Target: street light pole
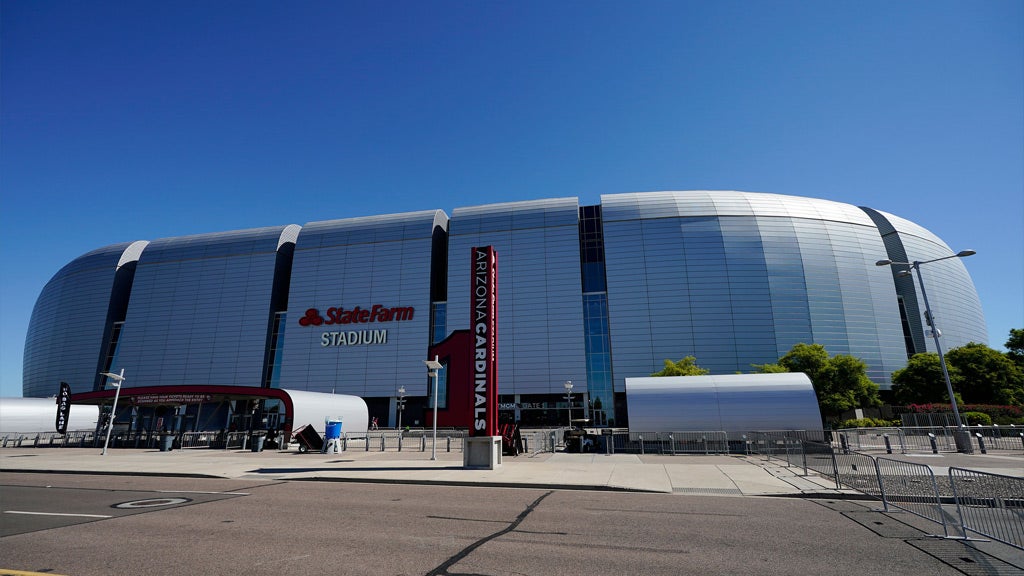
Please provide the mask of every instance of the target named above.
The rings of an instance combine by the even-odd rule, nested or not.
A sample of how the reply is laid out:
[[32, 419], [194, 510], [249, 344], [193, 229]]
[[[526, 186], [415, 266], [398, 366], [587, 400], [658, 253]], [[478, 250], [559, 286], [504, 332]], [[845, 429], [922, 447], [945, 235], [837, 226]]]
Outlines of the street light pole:
[[568, 411], [568, 422], [569, 428], [572, 428], [571, 408], [572, 394], [573, 384], [571, 380], [564, 382], [564, 387], [566, 391], [566, 395]]
[[124, 374], [124, 368], [122, 368], [119, 375], [107, 371], [99, 374], [115, 381], [112, 386], [115, 386], [116, 390], [109, 420], [107, 426], [107, 430], [101, 455], [106, 455], [110, 437], [116, 415], [116, 408], [122, 383], [125, 379]]
[[438, 392], [438, 386], [439, 370], [443, 367], [436, 355], [433, 360], [423, 360], [424, 364], [428, 367], [428, 371], [433, 380], [433, 416], [432, 420], [433, 430], [432, 453], [431, 460], [436, 460], [437, 430]]
[[[926, 261], [896, 262], [889, 260], [881, 260], [876, 262], [876, 266], [905, 266], [915, 271], [921, 289], [921, 293], [925, 308], [926, 323], [930, 326], [931, 334], [936, 348], [954, 417], [957, 428], [957, 432], [954, 436], [958, 451], [964, 453], [973, 453], [970, 441], [970, 437], [963, 424], [945, 361], [942, 347], [940, 341], [941, 332], [935, 322], [935, 317], [930, 307], [921, 270], [921, 265], [953, 258], [962, 258], [976, 254], [975, 250], [964, 250], [956, 254]], [[903, 270], [900, 275], [911, 275], [910, 270]]]
[[405, 388], [403, 386], [398, 388], [397, 392], [398, 394], [397, 406], [398, 412], [398, 429], [401, 435], [402, 429], [402, 413], [404, 409]]

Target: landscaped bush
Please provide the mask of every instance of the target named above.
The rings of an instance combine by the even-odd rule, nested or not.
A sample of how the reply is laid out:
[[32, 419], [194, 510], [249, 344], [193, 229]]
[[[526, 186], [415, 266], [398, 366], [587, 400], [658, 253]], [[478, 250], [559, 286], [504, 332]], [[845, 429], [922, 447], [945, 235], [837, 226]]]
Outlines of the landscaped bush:
[[974, 411], [970, 411], [962, 413], [963, 420], [968, 425], [974, 425], [991, 426], [993, 422], [991, 417], [986, 413]]
[[[1018, 406], [1004, 405], [969, 404], [959, 406], [963, 417], [968, 413], [981, 413], [990, 417], [990, 423], [1002, 425], [1024, 425], [1024, 409]], [[912, 404], [906, 407], [913, 413], [948, 413], [952, 411], [950, 404], [933, 404]], [[991, 425], [980, 422], [971, 422], [974, 424]]]
[[837, 429], [856, 428], [864, 428], [883, 427], [897, 426], [901, 425], [898, 421], [894, 422], [889, 420], [878, 418], [862, 418], [858, 419], [850, 419], [839, 422]]

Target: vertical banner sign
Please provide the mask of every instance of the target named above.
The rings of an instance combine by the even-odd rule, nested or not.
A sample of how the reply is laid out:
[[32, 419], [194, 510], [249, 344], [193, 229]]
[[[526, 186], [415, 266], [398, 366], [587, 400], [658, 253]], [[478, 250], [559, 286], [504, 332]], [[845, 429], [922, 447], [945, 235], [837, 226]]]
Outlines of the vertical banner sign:
[[57, 409], [55, 425], [56, 431], [60, 434], [65, 434], [67, 430], [70, 410], [70, 388], [69, 384], [65, 382], [61, 382], [56, 401]]
[[470, 436], [498, 436], [497, 408], [498, 388], [497, 357], [497, 255], [492, 246], [472, 247], [471, 310], [471, 323], [473, 354], [473, 416]]

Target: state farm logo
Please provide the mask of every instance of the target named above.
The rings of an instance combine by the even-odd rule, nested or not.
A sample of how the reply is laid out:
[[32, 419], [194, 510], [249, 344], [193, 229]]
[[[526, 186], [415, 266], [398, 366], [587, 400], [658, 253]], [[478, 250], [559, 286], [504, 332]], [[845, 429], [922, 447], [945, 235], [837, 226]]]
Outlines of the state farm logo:
[[386, 307], [378, 304], [368, 308], [362, 308], [358, 306], [348, 310], [343, 307], [331, 307], [326, 310], [326, 317], [322, 317], [318, 308], [307, 309], [304, 316], [300, 318], [298, 322], [300, 326], [311, 326], [356, 324], [412, 320], [414, 315], [414, 307]]

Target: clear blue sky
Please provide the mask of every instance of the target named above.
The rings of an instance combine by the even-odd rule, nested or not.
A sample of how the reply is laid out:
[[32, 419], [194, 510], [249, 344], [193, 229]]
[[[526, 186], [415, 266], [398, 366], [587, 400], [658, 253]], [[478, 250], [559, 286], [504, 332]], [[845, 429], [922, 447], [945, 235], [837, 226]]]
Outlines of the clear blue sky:
[[818, 197], [873, 207], [908, 218], [938, 234], [955, 250], [973, 248], [979, 253], [965, 261], [981, 296], [993, 346], [1001, 348], [1011, 327], [1024, 327], [1024, 7], [1020, 0], [859, 2], [663, 1], [499, 2], [495, 1], [305, 2], [259, 1], [90, 2], [1, 0], [0, 13], [0, 396], [20, 396], [23, 345], [32, 307], [42, 287], [61, 266], [87, 251], [116, 242], [358, 216], [549, 197], [578, 196], [583, 204], [597, 204], [600, 194], [660, 190], [727, 189]]

